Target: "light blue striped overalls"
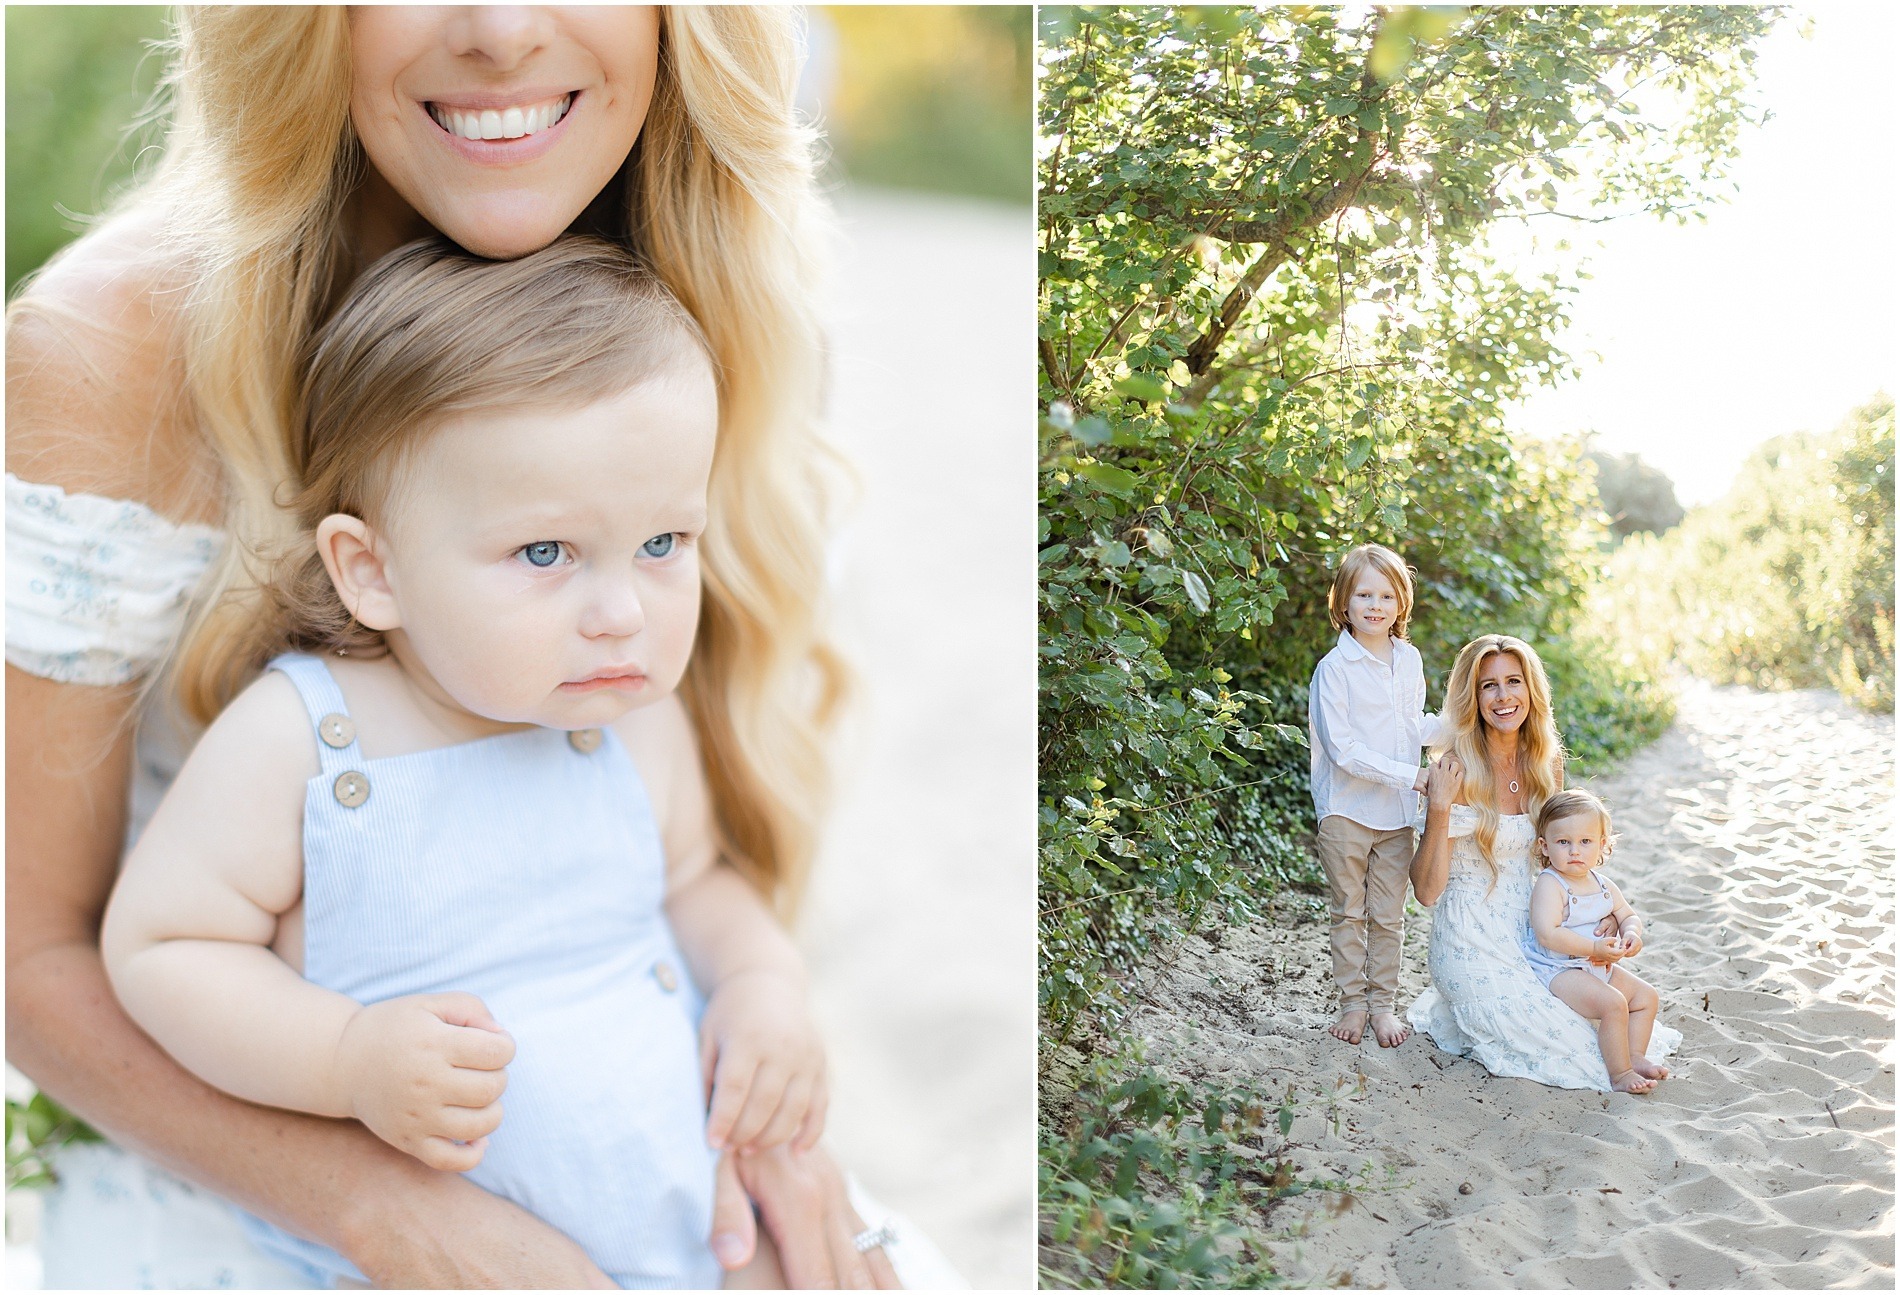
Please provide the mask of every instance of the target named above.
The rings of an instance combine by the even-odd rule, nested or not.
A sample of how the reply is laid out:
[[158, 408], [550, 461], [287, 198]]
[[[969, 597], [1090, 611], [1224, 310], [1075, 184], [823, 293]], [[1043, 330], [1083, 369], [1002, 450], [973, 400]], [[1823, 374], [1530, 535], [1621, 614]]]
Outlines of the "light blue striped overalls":
[[[362, 1002], [450, 989], [477, 994], [518, 1044], [503, 1102], [504, 1116], [471, 1180], [519, 1204], [575, 1240], [612, 1279], [627, 1288], [719, 1287], [722, 1273], [708, 1246], [714, 1161], [708, 1146], [695, 1032], [700, 1006], [664, 918], [664, 854], [643, 786], [627, 751], [611, 731], [524, 730], [408, 755], [365, 761], [338, 687], [320, 658], [289, 654], [270, 663], [296, 684], [316, 732], [322, 771], [307, 786], [303, 821], [305, 978]], [[269, 1249], [314, 1269], [325, 1283], [363, 1276], [338, 1254], [253, 1219], [253, 1230]]]

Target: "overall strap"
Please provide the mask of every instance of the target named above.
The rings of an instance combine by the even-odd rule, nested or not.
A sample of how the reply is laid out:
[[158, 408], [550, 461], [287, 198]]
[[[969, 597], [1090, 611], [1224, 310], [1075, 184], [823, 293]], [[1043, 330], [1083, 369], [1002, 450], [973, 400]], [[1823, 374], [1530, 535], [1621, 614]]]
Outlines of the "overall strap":
[[267, 666], [286, 675], [298, 691], [319, 739], [317, 745], [322, 773], [333, 777], [361, 766], [364, 758], [358, 745], [354, 722], [350, 717], [340, 689], [322, 659], [308, 654], [286, 653], [273, 659]]

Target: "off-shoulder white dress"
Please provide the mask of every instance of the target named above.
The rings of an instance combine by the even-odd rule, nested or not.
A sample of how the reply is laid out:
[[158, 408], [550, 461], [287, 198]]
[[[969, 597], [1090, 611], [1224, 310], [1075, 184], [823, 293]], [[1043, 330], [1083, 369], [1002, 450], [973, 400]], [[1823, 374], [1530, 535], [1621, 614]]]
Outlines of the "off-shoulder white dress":
[[[1444, 1051], [1473, 1059], [1494, 1075], [1520, 1077], [1559, 1088], [1612, 1090], [1594, 1027], [1544, 987], [1522, 952], [1534, 879], [1526, 860], [1536, 832], [1528, 815], [1502, 816], [1494, 853], [1499, 865], [1495, 888], [1475, 841], [1476, 809], [1453, 805], [1450, 816], [1451, 855], [1446, 889], [1434, 907], [1429, 949], [1430, 987], [1408, 1008], [1407, 1019]], [[1678, 1031], [1658, 1023], [1647, 1055], [1653, 1059], [1672, 1053], [1682, 1040]]]
[[[24, 482], [10, 473], [6, 475], [6, 660], [27, 673], [67, 683], [113, 686], [161, 672], [177, 641], [196, 591], [226, 542], [215, 528], [173, 523], [143, 505]], [[67, 1145], [55, 1155], [56, 1184], [46, 1191], [40, 1229], [41, 1283], [48, 1288], [113, 1289], [309, 1289], [313, 1278], [266, 1255], [244, 1229], [235, 1206], [109, 1142]], [[167, 701], [169, 689], [149, 688], [138, 721], [127, 848], [138, 838], [197, 737]], [[896, 1238], [884, 1247], [901, 1280], [910, 1288], [963, 1288], [966, 1283], [917, 1226], [872, 1200], [847, 1174], [853, 1206], [870, 1224], [888, 1223]]]

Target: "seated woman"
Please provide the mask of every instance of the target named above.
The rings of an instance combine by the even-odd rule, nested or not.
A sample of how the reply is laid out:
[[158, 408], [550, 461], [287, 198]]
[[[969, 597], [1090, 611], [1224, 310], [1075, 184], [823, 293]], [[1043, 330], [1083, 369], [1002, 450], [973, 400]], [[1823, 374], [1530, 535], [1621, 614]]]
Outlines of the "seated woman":
[[[1535, 815], [1545, 800], [1563, 788], [1563, 753], [1553, 718], [1548, 681], [1541, 660], [1528, 644], [1507, 635], [1486, 635], [1465, 646], [1454, 665], [1442, 714], [1451, 736], [1451, 749], [1430, 770], [1424, 827], [1411, 867], [1411, 883], [1420, 903], [1435, 907], [1429, 950], [1430, 988], [1411, 1005], [1407, 1019], [1444, 1051], [1472, 1058], [1493, 1074], [1527, 1078], [1553, 1087], [1613, 1090], [1594, 1027], [1547, 990], [1526, 959], [1523, 947], [1534, 877], [1530, 856]], [[1680, 1033], [1658, 1023], [1648, 1049], [1651, 1059], [1667, 1055], [1680, 1043]]]

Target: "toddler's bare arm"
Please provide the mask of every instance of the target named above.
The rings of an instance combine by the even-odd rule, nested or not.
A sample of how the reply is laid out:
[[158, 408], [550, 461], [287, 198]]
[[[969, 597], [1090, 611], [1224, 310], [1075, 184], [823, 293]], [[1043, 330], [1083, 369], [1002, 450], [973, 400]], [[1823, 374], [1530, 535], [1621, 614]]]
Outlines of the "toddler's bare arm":
[[329, 1117], [358, 1118], [386, 1140], [439, 1169], [467, 1169], [480, 1160], [480, 1149], [457, 1145], [483, 1136], [499, 1122], [498, 1096], [513, 1046], [469, 995], [440, 995], [365, 1006], [308, 982], [271, 950], [280, 917], [301, 898], [301, 819], [305, 784], [318, 768], [308, 721], [290, 682], [273, 673], [252, 686], [214, 723], [193, 753], [128, 860], [108, 908], [101, 942], [107, 971], [126, 1012], [181, 1064], [218, 1088], [249, 1101]]
[[799, 1149], [810, 1149], [822, 1134], [828, 1096], [824, 1047], [808, 1011], [806, 977], [802, 958], [760, 894], [722, 855], [703, 767], [688, 717], [677, 698], [667, 698], [622, 719], [619, 730], [641, 768], [660, 821], [667, 859], [667, 914], [683, 954], [709, 1001], [701, 1026], [702, 1062], [711, 1091], [707, 1133], [710, 1145], [763, 1149], [794, 1139]]

